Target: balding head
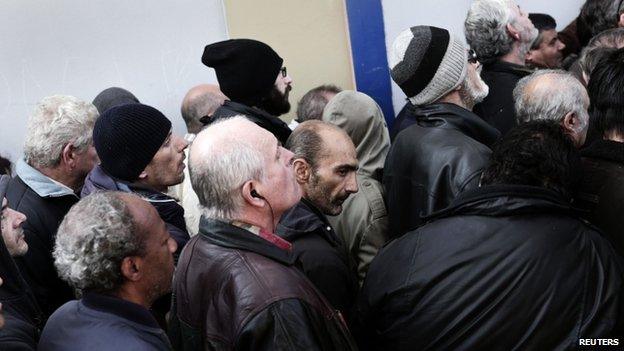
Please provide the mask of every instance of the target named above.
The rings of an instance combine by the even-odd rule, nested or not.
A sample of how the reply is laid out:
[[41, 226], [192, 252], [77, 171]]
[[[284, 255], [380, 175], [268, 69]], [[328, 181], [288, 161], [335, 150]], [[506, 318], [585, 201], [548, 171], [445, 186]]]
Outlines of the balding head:
[[181, 112], [183, 118], [187, 126], [189, 133], [198, 133], [204, 125], [200, 120], [202, 117], [206, 116], [210, 117], [228, 98], [222, 93], [217, 85], [207, 84], [203, 84], [194, 87], [189, 90], [185, 96], [182, 103]]
[[586, 89], [574, 76], [567, 72], [559, 70], [540, 70], [520, 80], [516, 86], [513, 93], [518, 124], [538, 120], [549, 120], [559, 123], [572, 138], [577, 146], [582, 145], [586, 136], [589, 117], [587, 111], [589, 100]]
[[[197, 136], [192, 145], [190, 153], [189, 169], [193, 188], [197, 194], [205, 216], [216, 219], [252, 221], [261, 213], [274, 218], [263, 217], [259, 222], [274, 222], [278, 220], [282, 212], [294, 205], [301, 196], [292, 172], [291, 162], [292, 154], [280, 146], [277, 140], [271, 133], [241, 116], [231, 118], [217, 121], [206, 128]], [[265, 202], [257, 203], [258, 198]]]

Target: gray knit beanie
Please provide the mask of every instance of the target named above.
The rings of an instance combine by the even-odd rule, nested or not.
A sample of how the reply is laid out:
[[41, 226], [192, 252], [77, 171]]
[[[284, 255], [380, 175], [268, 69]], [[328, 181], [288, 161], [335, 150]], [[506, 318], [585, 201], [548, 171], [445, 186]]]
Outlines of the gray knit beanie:
[[466, 48], [462, 42], [445, 29], [429, 26], [415, 26], [402, 32], [393, 42], [390, 59], [391, 76], [414, 105], [424, 105], [432, 103], [438, 100], [460, 85], [466, 76], [467, 66], [467, 57]]

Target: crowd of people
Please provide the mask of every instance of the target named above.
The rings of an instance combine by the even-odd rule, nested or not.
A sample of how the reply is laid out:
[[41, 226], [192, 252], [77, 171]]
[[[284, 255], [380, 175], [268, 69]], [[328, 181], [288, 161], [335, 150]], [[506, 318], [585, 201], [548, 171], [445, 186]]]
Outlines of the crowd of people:
[[368, 95], [327, 84], [309, 90], [297, 104], [295, 120], [288, 124], [278, 117], [290, 111], [289, 93], [294, 85], [282, 58], [269, 45], [253, 39], [232, 39], [206, 45], [200, 62], [215, 70], [218, 85], [204, 84], [191, 88], [180, 105], [188, 131], [184, 137], [173, 133], [170, 119], [123, 88], [106, 88], [90, 103], [71, 96], [56, 95], [43, 98], [30, 115], [21, 158], [13, 165], [3, 160], [0, 180], [1, 218], [0, 265], [0, 350], [467, 350], [559, 350], [624, 345], [624, 27], [624, 3], [613, 0], [587, 0], [576, 19], [558, 34], [554, 19], [546, 14], [528, 14], [512, 0], [473, 0], [465, 19], [465, 41], [443, 28], [418, 24], [399, 33], [389, 49], [390, 76], [408, 98], [389, 130], [380, 106]]

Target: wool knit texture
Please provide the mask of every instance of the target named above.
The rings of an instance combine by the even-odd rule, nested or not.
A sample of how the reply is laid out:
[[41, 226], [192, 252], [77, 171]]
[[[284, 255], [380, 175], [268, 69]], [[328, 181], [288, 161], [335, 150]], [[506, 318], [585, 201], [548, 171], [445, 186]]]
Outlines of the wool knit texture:
[[113, 107], [105, 111], [98, 119], [95, 124], [93, 134], [93, 141], [103, 169], [110, 175], [124, 181], [134, 181], [151, 161], [168, 136], [171, 130], [171, 122], [159, 111], [153, 107], [136, 103], [138, 104], [127, 104]]
[[393, 43], [390, 58], [391, 74], [394, 81], [398, 84], [414, 105], [424, 105], [432, 103], [440, 99], [459, 86], [464, 80], [468, 66], [466, 49], [463, 43], [445, 29], [428, 26], [417, 26], [406, 30], [399, 34]]

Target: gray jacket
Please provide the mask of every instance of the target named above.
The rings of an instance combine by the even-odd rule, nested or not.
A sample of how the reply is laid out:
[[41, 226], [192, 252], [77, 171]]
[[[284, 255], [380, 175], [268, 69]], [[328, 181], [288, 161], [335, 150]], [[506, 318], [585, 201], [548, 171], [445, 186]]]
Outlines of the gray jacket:
[[335, 96], [326, 106], [322, 119], [343, 129], [351, 138], [356, 148], [359, 165], [357, 176], [359, 191], [348, 198], [343, 204], [343, 210], [340, 215], [328, 218], [335, 230], [343, 239], [349, 251], [350, 256], [357, 262], [358, 278], [361, 286], [370, 263], [380, 249], [388, 239], [388, 222], [383, 189], [381, 182], [384, 164], [390, 145], [390, 137], [382, 111], [374, 100], [365, 94], [353, 91], [343, 91]]

